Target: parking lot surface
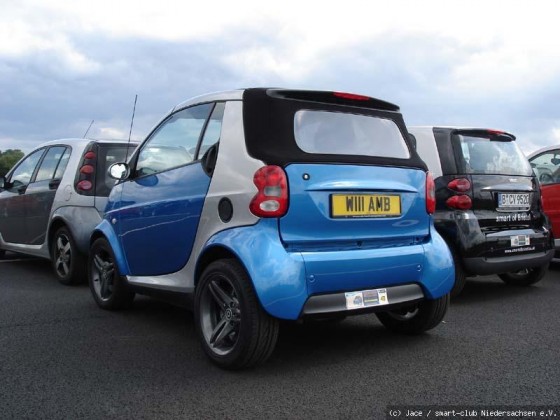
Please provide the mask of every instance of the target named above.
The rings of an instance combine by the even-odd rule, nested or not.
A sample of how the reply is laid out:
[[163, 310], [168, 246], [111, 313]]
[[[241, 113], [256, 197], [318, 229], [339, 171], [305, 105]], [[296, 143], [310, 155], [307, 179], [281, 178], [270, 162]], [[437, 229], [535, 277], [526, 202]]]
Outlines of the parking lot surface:
[[429, 333], [412, 337], [395, 335], [385, 330], [374, 315], [351, 317], [336, 325], [282, 325], [278, 346], [267, 364], [249, 371], [231, 372], [220, 370], [204, 356], [195, 333], [192, 315], [186, 310], [149, 298], [139, 296], [130, 310], [118, 312], [103, 311], [96, 306], [86, 285], [65, 288], [56, 281], [47, 261], [19, 257], [11, 253], [0, 265], [0, 418], [135, 418], [384, 418], [387, 405], [560, 405], [560, 318], [557, 311], [560, 300], [560, 264], [555, 263], [543, 281], [530, 288], [508, 287], [494, 276], [469, 280], [461, 297], [455, 298], [443, 323]]

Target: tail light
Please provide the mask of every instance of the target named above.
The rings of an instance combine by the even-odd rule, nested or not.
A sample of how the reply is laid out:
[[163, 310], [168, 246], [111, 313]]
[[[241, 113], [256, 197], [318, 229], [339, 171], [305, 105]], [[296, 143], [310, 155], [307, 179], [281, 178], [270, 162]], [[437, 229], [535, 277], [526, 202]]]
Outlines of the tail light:
[[435, 211], [436, 205], [435, 188], [435, 184], [432, 173], [428, 172], [426, 176], [426, 209], [428, 214], [433, 214]]
[[462, 210], [467, 210], [471, 208], [472, 206], [472, 202], [471, 198], [467, 195], [457, 195], [450, 197], [446, 202], [447, 206], [457, 209]]
[[469, 180], [465, 178], [458, 178], [453, 180], [448, 183], [448, 188], [452, 190], [460, 193], [464, 193], [470, 190], [471, 186], [471, 184]]
[[465, 178], [456, 178], [449, 182], [447, 186], [452, 191], [456, 194], [446, 200], [446, 205], [451, 208], [462, 210], [467, 210], [472, 208], [472, 201], [469, 195], [464, 194], [469, 191], [471, 187], [471, 184], [469, 180]]
[[286, 214], [288, 207], [288, 188], [287, 177], [284, 171], [280, 166], [270, 165], [258, 169], [254, 175], [253, 181], [256, 186], [258, 191], [250, 203], [250, 210], [255, 216], [262, 217], [281, 217]]
[[94, 150], [89, 149], [83, 156], [76, 178], [75, 183], [75, 188], [78, 193], [82, 195], [94, 195], [95, 176], [97, 160], [97, 156]]

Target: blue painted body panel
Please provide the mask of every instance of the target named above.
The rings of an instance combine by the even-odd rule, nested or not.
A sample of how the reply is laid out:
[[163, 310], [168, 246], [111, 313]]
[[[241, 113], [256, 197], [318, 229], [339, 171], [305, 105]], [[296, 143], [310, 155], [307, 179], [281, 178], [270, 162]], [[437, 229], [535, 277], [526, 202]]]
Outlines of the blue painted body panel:
[[427, 242], [423, 244], [425, 259], [422, 282], [426, 296], [432, 300], [450, 292], [455, 282], [455, 274], [453, 258], [449, 249], [444, 239], [436, 230], [431, 219], [431, 241]]
[[305, 267], [300, 253], [288, 253], [279, 239], [277, 219], [262, 219], [256, 225], [231, 229], [220, 232], [212, 237], [208, 242], [205, 249], [218, 245], [228, 249], [237, 256], [246, 269], [252, 280], [255, 290], [263, 308], [272, 316], [285, 319], [297, 319], [308, 296], [305, 275]]
[[105, 217], [109, 220], [117, 219], [114, 226], [126, 260], [130, 275], [138, 276], [161, 275], [176, 272], [186, 264], [190, 256], [205, 198], [210, 182], [210, 177], [204, 172], [200, 163], [196, 162], [192, 164], [160, 173], [121, 183], [115, 187], [108, 204]]
[[[416, 169], [359, 165], [305, 164], [291, 164], [285, 168], [289, 181], [289, 212], [280, 220], [280, 229], [282, 240], [294, 246], [310, 243], [320, 244], [338, 242], [340, 246], [345, 241], [354, 242], [366, 240], [395, 240], [399, 242], [420, 243], [429, 233], [430, 218], [426, 212], [425, 201], [425, 187], [426, 175], [424, 171]], [[330, 197], [335, 194], [398, 194], [401, 198], [401, 216], [396, 217], [340, 218], [331, 218]], [[304, 180], [304, 174], [309, 176], [308, 180]]]
[[276, 219], [263, 219], [254, 226], [236, 228], [220, 232], [209, 240], [205, 249], [214, 246], [223, 246], [235, 254], [246, 268], [252, 280], [258, 297], [264, 310], [274, 317], [293, 320], [298, 318], [308, 297], [312, 295], [345, 291], [364, 290], [402, 284], [416, 283], [421, 285], [426, 296], [431, 299], [438, 298], [449, 292], [454, 284], [454, 271], [451, 255], [443, 239], [433, 230], [423, 243], [418, 245], [336, 251], [300, 252], [289, 252], [281, 241], [278, 232]]
[[129, 275], [130, 273], [123, 251], [120, 245], [118, 237], [111, 224], [106, 218], [97, 225], [93, 233], [93, 235], [100, 233], [107, 239], [113, 251], [120, 275]]

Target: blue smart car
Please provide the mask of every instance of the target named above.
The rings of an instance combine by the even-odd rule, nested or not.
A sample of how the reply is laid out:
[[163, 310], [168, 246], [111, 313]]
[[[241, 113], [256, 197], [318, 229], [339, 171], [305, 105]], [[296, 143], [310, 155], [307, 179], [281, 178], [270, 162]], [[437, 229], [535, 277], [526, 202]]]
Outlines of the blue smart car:
[[106, 310], [128, 306], [136, 293], [168, 296], [193, 307], [197, 328], [205, 353], [221, 367], [237, 369], [264, 362], [271, 354], [277, 341], [279, 320], [338, 317], [373, 312], [387, 328], [404, 333], [420, 333], [438, 325], [446, 313], [454, 277], [452, 257], [444, 241], [435, 230], [430, 215], [435, 209], [434, 182], [411, 143], [398, 106], [366, 96], [335, 92], [257, 88], [201, 96], [178, 105], [160, 121], [135, 152], [128, 164], [118, 163], [109, 168], [112, 177], [121, 180], [111, 192], [104, 219], [92, 235], [88, 267], [90, 288], [98, 305]]

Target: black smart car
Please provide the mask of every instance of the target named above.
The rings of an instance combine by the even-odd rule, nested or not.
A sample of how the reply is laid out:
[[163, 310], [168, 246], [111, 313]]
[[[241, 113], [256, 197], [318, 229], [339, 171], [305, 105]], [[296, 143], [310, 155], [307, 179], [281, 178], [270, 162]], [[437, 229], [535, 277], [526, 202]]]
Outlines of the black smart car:
[[506, 132], [484, 129], [467, 129], [452, 127], [410, 127], [409, 131], [416, 140], [418, 153], [427, 164], [435, 179], [436, 189], [436, 211], [434, 215], [435, 227], [445, 239], [455, 259], [456, 279], [451, 295], [457, 296], [464, 287], [467, 276], [496, 274], [506, 283], [516, 285], [531, 285], [542, 279], [554, 254], [553, 241], [548, 220], [543, 212], [539, 185], [529, 163], [516, 144], [514, 136]]

